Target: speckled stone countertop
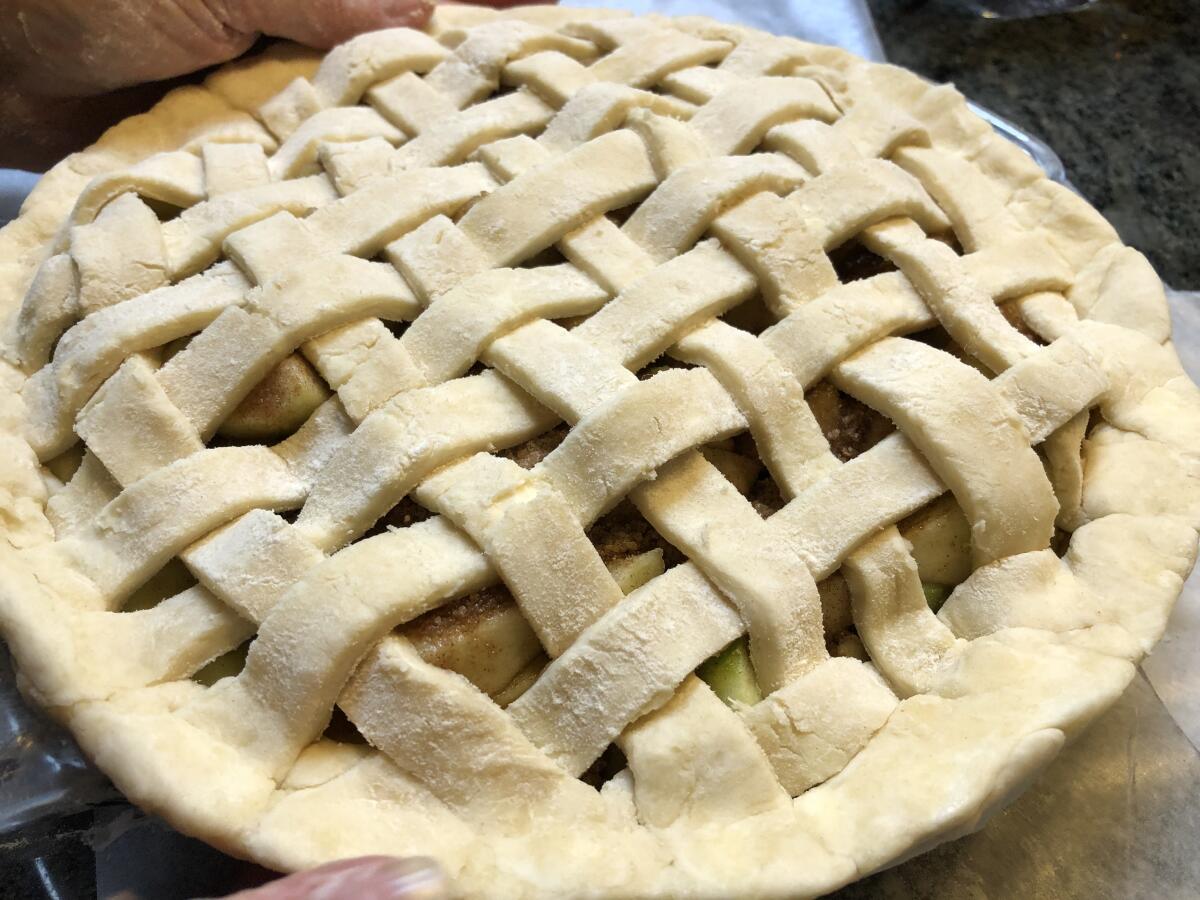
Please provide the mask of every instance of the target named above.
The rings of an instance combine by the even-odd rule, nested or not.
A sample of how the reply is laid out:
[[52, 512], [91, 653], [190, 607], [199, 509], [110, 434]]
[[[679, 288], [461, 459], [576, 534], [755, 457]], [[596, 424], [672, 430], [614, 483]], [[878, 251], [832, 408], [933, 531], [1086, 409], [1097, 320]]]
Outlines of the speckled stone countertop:
[[969, 0], [869, 0], [889, 59], [937, 81], [953, 82], [964, 94], [1045, 140], [1062, 158], [1074, 185], [1118, 228], [1124, 241], [1146, 253], [1166, 282], [1180, 289], [1200, 289], [1200, 5], [1193, 0], [1102, 0], [1075, 12], [1022, 20], [987, 19], [971, 12]]

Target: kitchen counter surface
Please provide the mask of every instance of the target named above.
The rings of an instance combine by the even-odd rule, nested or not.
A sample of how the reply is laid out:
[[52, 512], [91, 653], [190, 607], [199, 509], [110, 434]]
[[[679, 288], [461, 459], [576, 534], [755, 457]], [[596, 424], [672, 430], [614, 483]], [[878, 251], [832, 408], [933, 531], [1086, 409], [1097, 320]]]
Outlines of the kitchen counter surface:
[[967, 96], [1045, 140], [1062, 158], [1073, 183], [1118, 229], [1124, 241], [1145, 253], [1165, 280], [1179, 289], [1200, 290], [1200, 67], [1200, 6], [1192, 0], [1101, 0], [1076, 12], [1022, 20], [987, 19], [970, 13], [971, 0], [868, 0], [889, 59], [935, 80], [953, 82]]

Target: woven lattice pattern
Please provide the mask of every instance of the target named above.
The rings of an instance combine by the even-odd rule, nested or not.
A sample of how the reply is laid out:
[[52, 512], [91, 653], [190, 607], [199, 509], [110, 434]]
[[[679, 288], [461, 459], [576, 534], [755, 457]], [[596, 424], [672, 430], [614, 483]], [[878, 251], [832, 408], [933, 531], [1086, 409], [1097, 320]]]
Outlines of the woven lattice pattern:
[[[1134, 661], [1155, 642], [1194, 552], [1200, 407], [1170, 348], [1159, 281], [1096, 214], [974, 120], [953, 92], [825, 48], [714, 24], [546, 11], [443, 11], [436, 37], [403, 29], [363, 36], [330, 53], [317, 69], [279, 60], [262, 64], [255, 98], [209, 133], [90, 178], [45, 250], [11, 327], [21, 427], [5, 438], [19, 461], [9, 476], [6, 632], [36, 696], [60, 713], [127, 793], [210, 840], [282, 867], [371, 851], [437, 854], [468, 893], [817, 893], [976, 822], [1126, 684]], [[502, 581], [551, 662], [507, 707], [423, 657], [396, 627]], [[333, 392], [293, 435], [271, 447], [214, 440], [219, 427], [275, 366], [298, 350]], [[949, 492], [968, 519], [974, 572], [935, 616], [896, 524]], [[626, 596], [587, 530], [624, 499], [685, 559]], [[805, 395], [822, 380], [884, 415], [896, 430], [845, 464], [832, 453]], [[700, 448], [748, 433], [784, 503], [765, 519]], [[691, 673], [744, 633], [765, 700], [732, 709]], [[871, 661], [828, 655], [817, 583], [838, 571], [850, 586], [854, 625]], [[175, 558], [199, 583], [145, 610], [126, 610], [127, 598]], [[843, 282], [829, 254], [854, 241], [888, 263], [885, 273]], [[189, 676], [252, 637], [242, 672], [204, 687]], [[600, 792], [578, 778], [615, 742], [629, 765]], [[566, 424], [566, 437], [530, 469], [501, 454]], [[38, 465], [83, 450], [79, 468], [46, 498]], [[434, 514], [405, 528], [372, 528], [402, 500]], [[338, 706], [368, 744], [321, 737]], [[760, 330], [727, 313], [751, 308], [770, 321]], [[209, 87], [232, 102], [235, 72]], [[952, 352], [912, 336], [937, 328]]]

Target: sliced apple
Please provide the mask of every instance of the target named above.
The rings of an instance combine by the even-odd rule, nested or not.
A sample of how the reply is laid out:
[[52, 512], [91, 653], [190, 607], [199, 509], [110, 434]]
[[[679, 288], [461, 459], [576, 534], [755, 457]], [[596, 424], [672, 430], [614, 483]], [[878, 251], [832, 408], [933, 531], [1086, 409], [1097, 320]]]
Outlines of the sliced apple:
[[744, 495], [748, 494], [762, 468], [761, 462], [720, 447], [707, 446], [701, 448], [702, 455], [711, 463]]
[[840, 573], [835, 573], [817, 584], [818, 591], [822, 607], [824, 632], [827, 641], [847, 630], [854, 624], [851, 609], [851, 597], [847, 582]]
[[831, 655], [837, 657], [846, 657], [858, 659], [862, 661], [869, 661], [869, 656], [861, 640], [857, 634], [847, 631], [836, 640], [831, 650]]
[[540, 642], [507, 590], [501, 586], [482, 591], [420, 617], [402, 628], [403, 633], [426, 661], [461, 674], [486, 693], [493, 694], [504, 689], [527, 664], [542, 651]]
[[136, 590], [131, 595], [122, 608], [126, 612], [133, 612], [153, 607], [163, 600], [182, 592], [196, 584], [196, 579], [183, 563], [177, 558], [173, 558], [153, 576]]
[[762, 692], [758, 685], [749, 653], [747, 639], [743, 637], [734, 641], [719, 653], [707, 660], [698, 667], [696, 674], [707, 683], [722, 701], [731, 706], [735, 703], [754, 705], [762, 699]]
[[953, 588], [944, 584], [927, 582], [923, 582], [922, 585], [924, 595], [927, 603], [933, 612], [938, 612], [949, 596]]
[[45, 468], [60, 481], [64, 484], [70, 481], [81, 464], [86, 447], [82, 442], [78, 442], [70, 448], [59, 455], [45, 462]]
[[500, 707], [506, 707], [518, 698], [534, 684], [544, 668], [550, 663], [549, 657], [543, 652], [534, 657], [512, 680], [506, 687], [493, 694], [493, 699]]
[[663, 552], [659, 547], [637, 555], [617, 558], [607, 561], [606, 565], [624, 594], [628, 594], [664, 572]]
[[193, 675], [191, 679], [207, 686], [211, 686], [223, 678], [237, 676], [244, 667], [250, 644], [250, 640], [243, 644], [212, 660]]
[[910, 542], [921, 580], [925, 583], [952, 586], [964, 581], [971, 571], [971, 533], [970, 526], [960, 507], [951, 495], [946, 495], [903, 521], [899, 526], [901, 534]]
[[280, 362], [243, 400], [219, 428], [219, 434], [230, 440], [243, 443], [273, 443], [293, 434], [330, 395], [329, 388], [303, 356], [294, 353]]

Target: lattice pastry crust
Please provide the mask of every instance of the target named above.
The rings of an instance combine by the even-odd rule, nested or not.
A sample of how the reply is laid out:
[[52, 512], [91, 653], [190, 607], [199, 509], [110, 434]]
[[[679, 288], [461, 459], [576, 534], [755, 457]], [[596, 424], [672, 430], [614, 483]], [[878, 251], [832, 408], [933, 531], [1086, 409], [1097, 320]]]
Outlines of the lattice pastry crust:
[[[235, 65], [175, 94], [52, 170], [0, 238], [0, 301], [7, 330], [0, 399], [0, 620], [27, 692], [54, 713], [131, 799], [224, 849], [287, 870], [359, 853], [434, 854], [467, 896], [815, 895], [978, 826], [1121, 692], [1162, 629], [1197, 549], [1200, 401], [1172, 351], [1162, 284], [1102, 218], [971, 115], [957, 92], [836, 50], [698, 19], [635, 18], [599, 11], [446, 9], [427, 34], [401, 30], [364, 35], [320, 59], [293, 49]], [[552, 663], [507, 707], [419, 653], [396, 626], [502, 579]], [[218, 426], [271, 368], [298, 348], [334, 392], [295, 434], [273, 447], [213, 442]], [[974, 570], [935, 616], [895, 523], [950, 491], [970, 523]], [[687, 560], [625, 596], [584, 531], [623, 497]], [[897, 430], [845, 464], [831, 453], [804, 393], [822, 379], [886, 416]], [[698, 447], [748, 431], [785, 504], [765, 519]], [[728, 707], [692, 671], [745, 632], [765, 700]], [[817, 582], [840, 570], [869, 662], [827, 653]], [[173, 558], [199, 582], [147, 609], [125, 610], [126, 598]], [[828, 254], [854, 238], [893, 270], [843, 284]], [[497, 453], [567, 423], [568, 436], [531, 469]], [[206, 687], [189, 676], [253, 636], [242, 672]], [[628, 765], [599, 790], [577, 778], [615, 741]], [[407, 527], [367, 532], [404, 497], [437, 514]], [[82, 441], [87, 452], [64, 484], [43, 466]], [[336, 704], [368, 743], [322, 737]], [[772, 321], [754, 329], [725, 314], [752, 304]], [[906, 336], [940, 327], [957, 353]], [[664, 352], [674, 363], [637, 377]]]

